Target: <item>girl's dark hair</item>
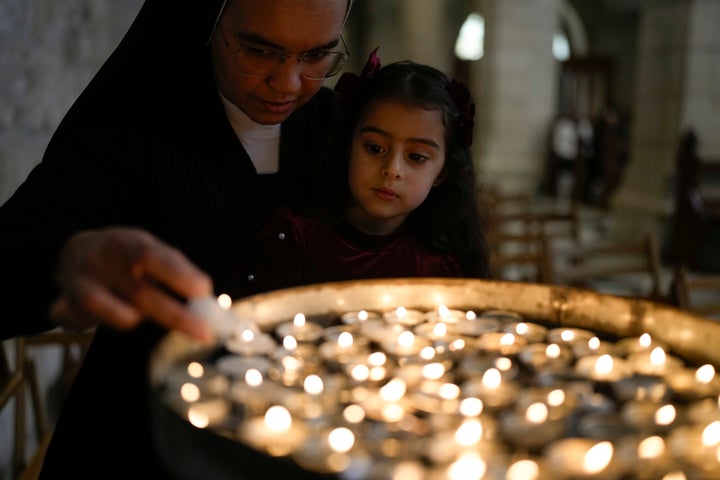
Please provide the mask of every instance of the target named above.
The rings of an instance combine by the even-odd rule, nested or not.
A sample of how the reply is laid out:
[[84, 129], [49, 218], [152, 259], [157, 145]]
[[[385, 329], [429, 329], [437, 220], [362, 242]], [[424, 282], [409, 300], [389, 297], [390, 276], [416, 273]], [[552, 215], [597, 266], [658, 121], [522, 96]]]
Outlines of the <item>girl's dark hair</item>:
[[401, 61], [384, 66], [369, 79], [362, 81], [357, 91], [350, 95], [340, 97], [340, 118], [329, 142], [328, 150], [318, 172], [323, 188], [321, 206], [323, 216], [338, 222], [352, 200], [348, 179], [348, 169], [353, 133], [359, 121], [375, 101], [396, 101], [407, 106], [440, 111], [443, 119], [446, 143], [445, 162], [440, 178], [441, 182], [433, 188], [424, 202], [407, 217], [406, 228], [420, 242], [435, 250], [456, 255], [461, 263], [467, 276], [487, 278], [489, 274], [489, 252], [477, 200], [478, 189], [475, 170], [462, 123], [462, 113], [449, 91], [450, 80], [444, 73], [430, 66], [407, 61]]

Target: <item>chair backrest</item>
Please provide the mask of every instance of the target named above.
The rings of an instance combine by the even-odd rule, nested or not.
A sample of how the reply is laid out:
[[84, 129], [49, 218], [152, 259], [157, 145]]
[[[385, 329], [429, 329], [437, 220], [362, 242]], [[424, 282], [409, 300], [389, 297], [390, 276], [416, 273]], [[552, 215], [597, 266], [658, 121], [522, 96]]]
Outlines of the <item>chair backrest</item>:
[[580, 245], [565, 265], [557, 266], [555, 276], [557, 283], [577, 287], [586, 288], [604, 293], [657, 300], [663, 300], [661, 263], [658, 242], [654, 235], [646, 234], [640, 240], [634, 241], [590, 244]]
[[496, 280], [534, 282], [532, 283], [553, 283], [551, 250], [546, 236], [541, 232], [523, 232], [519, 233], [497, 232], [491, 237], [491, 262], [492, 278]]
[[720, 274], [703, 273], [689, 270], [685, 265], [677, 265], [674, 270], [669, 296], [670, 303], [684, 310], [690, 310], [713, 319], [720, 320]]

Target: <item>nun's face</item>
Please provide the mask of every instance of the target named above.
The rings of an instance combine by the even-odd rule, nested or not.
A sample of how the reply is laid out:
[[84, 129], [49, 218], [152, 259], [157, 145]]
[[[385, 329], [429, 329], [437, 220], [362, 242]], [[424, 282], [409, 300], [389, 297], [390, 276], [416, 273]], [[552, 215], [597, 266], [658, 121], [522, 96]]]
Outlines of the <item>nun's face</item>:
[[[323, 79], [309, 78], [318, 76], [308, 59], [325, 58], [326, 51], [345, 51], [339, 40], [348, 0], [229, 0], [215, 30], [211, 43], [214, 74], [222, 94], [258, 124], [277, 124], [282, 122], [295, 110], [307, 102], [323, 86]], [[299, 62], [297, 56], [304, 54], [303, 60]]]

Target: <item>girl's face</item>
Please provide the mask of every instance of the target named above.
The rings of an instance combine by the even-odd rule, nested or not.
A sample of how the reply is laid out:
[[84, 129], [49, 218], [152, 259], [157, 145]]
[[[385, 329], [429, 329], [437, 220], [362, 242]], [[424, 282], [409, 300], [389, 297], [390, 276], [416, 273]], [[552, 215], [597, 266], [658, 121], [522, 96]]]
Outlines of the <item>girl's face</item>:
[[349, 184], [355, 203], [348, 212], [348, 221], [360, 230], [370, 234], [380, 235], [395, 232], [411, 212], [423, 202], [438, 179], [445, 163], [445, 130], [441, 111], [406, 106], [396, 101], [379, 101], [370, 105], [354, 131], [351, 148], [349, 170]]

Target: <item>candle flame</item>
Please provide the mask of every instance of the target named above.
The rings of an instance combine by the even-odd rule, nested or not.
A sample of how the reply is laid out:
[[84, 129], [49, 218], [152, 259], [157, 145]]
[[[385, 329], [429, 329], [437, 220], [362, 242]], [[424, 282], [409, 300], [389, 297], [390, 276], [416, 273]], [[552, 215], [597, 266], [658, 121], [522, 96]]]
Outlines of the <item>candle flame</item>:
[[410, 347], [414, 344], [415, 340], [415, 336], [410, 330], [405, 330], [399, 334], [398, 339], [398, 345], [405, 347]]
[[421, 349], [420, 353], [420, 357], [424, 359], [425, 360], [430, 360], [434, 358], [436, 354], [434, 347], [430, 346], [426, 346]]
[[193, 402], [197, 401], [200, 397], [201, 393], [199, 388], [196, 384], [190, 383], [184, 383], [180, 389], [180, 395], [182, 399], [188, 402]]
[[497, 369], [501, 371], [509, 371], [512, 367], [512, 362], [509, 358], [505, 357], [499, 357], [495, 359], [494, 364]]
[[398, 319], [404, 319], [407, 314], [407, 310], [404, 306], [400, 306], [396, 308], [395, 313], [395, 314]]
[[560, 346], [557, 344], [553, 343], [546, 346], [545, 353], [548, 358], [551, 358], [556, 359], [560, 357], [561, 351]]
[[403, 397], [406, 392], [407, 386], [404, 380], [397, 378], [391, 380], [380, 389], [380, 395], [384, 400], [394, 402], [399, 400]]
[[506, 480], [537, 480], [539, 473], [539, 466], [534, 460], [524, 459], [514, 463], [507, 469]]
[[275, 405], [272, 406], [266, 411], [264, 419], [265, 425], [271, 430], [277, 433], [287, 432], [292, 427], [292, 418], [288, 410], [282, 406]]
[[547, 397], [547, 401], [549, 405], [554, 406], [558, 406], [562, 405], [565, 401], [566, 397], [564, 390], [560, 389], [555, 389], [548, 393]]
[[208, 414], [194, 407], [190, 407], [188, 411], [188, 421], [193, 425], [198, 428], [206, 428], [210, 423]]
[[656, 424], [666, 426], [672, 424], [675, 420], [677, 416], [677, 412], [673, 404], [669, 404], [661, 407], [656, 411], [654, 418]]
[[446, 370], [445, 366], [441, 363], [430, 363], [422, 366], [422, 373], [423, 377], [428, 379], [435, 380], [439, 379], [445, 374]]
[[602, 375], [610, 373], [613, 369], [614, 363], [612, 356], [608, 354], [604, 354], [597, 358], [595, 365], [595, 369], [596, 373]]
[[189, 363], [187, 367], [187, 371], [190, 376], [194, 378], [201, 378], [204, 374], [204, 367], [198, 362], [193, 361]]
[[454, 436], [458, 444], [468, 447], [477, 444], [482, 439], [483, 429], [481, 422], [476, 419], [465, 419], [457, 429]]
[[638, 457], [642, 459], [651, 459], [661, 457], [665, 452], [665, 443], [662, 437], [658, 436], [653, 436], [643, 439], [638, 446]]
[[368, 318], [368, 312], [365, 310], [360, 310], [357, 315], [358, 320], [363, 321], [367, 320]]
[[306, 377], [303, 383], [303, 385], [305, 392], [311, 395], [317, 395], [323, 392], [324, 387], [322, 379], [318, 375], [312, 374]]
[[560, 338], [565, 342], [570, 342], [575, 339], [575, 333], [573, 330], [565, 329], [561, 331]]
[[449, 400], [457, 399], [460, 394], [460, 387], [452, 383], [444, 383], [440, 388], [438, 392], [439, 396], [444, 399]]
[[450, 314], [449, 310], [447, 306], [441, 303], [438, 307], [438, 313], [439, 315], [442, 319], [446, 319]]
[[482, 401], [478, 398], [473, 397], [469, 397], [462, 400], [460, 404], [459, 410], [462, 415], [468, 417], [472, 417], [480, 415], [482, 413], [484, 406]]
[[360, 382], [364, 381], [368, 379], [370, 374], [370, 370], [367, 365], [359, 364], [353, 367], [350, 372], [353, 379]]
[[474, 311], [470, 310], [468, 310], [465, 315], [465, 318], [468, 320], [475, 320], [477, 317], [476, 313]]
[[512, 346], [515, 342], [515, 335], [512, 333], [506, 333], [501, 337], [500, 341], [500, 345], [505, 346]]
[[482, 379], [482, 384], [487, 388], [492, 389], [496, 389], [500, 386], [502, 377], [500, 371], [495, 368], [490, 368], [483, 374]]
[[447, 333], [447, 326], [446, 324], [442, 322], [437, 322], [433, 327], [433, 335], [437, 337], [444, 337]]
[[666, 356], [665, 352], [663, 348], [658, 346], [653, 349], [650, 354], [650, 361], [651, 365], [656, 366], [663, 366], [666, 361]]
[[381, 366], [385, 364], [387, 360], [387, 355], [383, 352], [372, 352], [368, 357], [368, 361], [371, 365], [376, 366]]
[[220, 307], [227, 310], [228, 309], [232, 306], [232, 301], [231, 297], [227, 294], [222, 294], [217, 297], [218, 305], [219, 303]]
[[251, 330], [250, 329], [246, 329], [242, 331], [241, 335], [241, 339], [245, 342], [249, 343], [253, 341], [255, 337], [255, 333]]
[[593, 474], [603, 471], [609, 464], [613, 455], [613, 446], [611, 442], [607, 441], [603, 441], [594, 445], [584, 456], [583, 467], [586, 472]]
[[382, 416], [385, 421], [390, 422], [397, 422], [403, 419], [405, 415], [405, 411], [403, 407], [396, 403], [389, 403], [383, 407], [382, 412]]
[[297, 347], [297, 340], [294, 336], [290, 335], [288, 335], [283, 338], [282, 344], [283, 342], [283, 348], [284, 348], [289, 351], [295, 350]]
[[528, 421], [535, 424], [539, 424], [545, 422], [548, 416], [548, 411], [547, 406], [541, 402], [537, 402], [530, 405], [525, 412], [525, 416]]
[[652, 340], [651, 336], [647, 333], [643, 333], [639, 338], [638, 342], [641, 347], [643, 348], [647, 348], [652, 344]]
[[244, 377], [247, 384], [252, 387], [256, 387], [263, 383], [263, 378], [262, 374], [259, 370], [251, 368], [247, 370]]
[[716, 372], [714, 367], [710, 364], [705, 364], [697, 369], [695, 373], [695, 377], [698, 382], [704, 384], [708, 384], [712, 381], [714, 377]]
[[516, 333], [517, 333], [522, 336], [527, 334], [529, 330], [529, 328], [528, 324], [524, 322], [519, 322], [521, 323], [516, 324], [515, 329]]
[[304, 314], [302, 313], [297, 313], [293, 319], [293, 323], [295, 327], [303, 327], [306, 323], [306, 318]]
[[487, 470], [487, 465], [485, 461], [479, 457], [477, 453], [471, 452], [467, 452], [462, 455], [448, 467], [447, 476], [448, 480], [478, 480], [483, 479]]
[[703, 429], [702, 436], [702, 442], [703, 446], [713, 446], [720, 445], [720, 421], [714, 421]]
[[597, 336], [590, 338], [587, 343], [589, 349], [593, 350], [597, 350], [600, 346], [600, 340]]
[[343, 411], [343, 418], [350, 423], [357, 424], [361, 422], [365, 419], [365, 410], [359, 405], [355, 404], [351, 404], [346, 407]]
[[343, 348], [347, 348], [351, 347], [354, 341], [353, 335], [349, 332], [345, 331], [346, 332], [341, 332], [339, 336], [338, 335], [337, 343], [339, 347]]
[[342, 453], [348, 452], [354, 446], [355, 437], [351, 430], [343, 427], [338, 427], [331, 431], [328, 436], [328, 442], [330, 446], [334, 451]]

